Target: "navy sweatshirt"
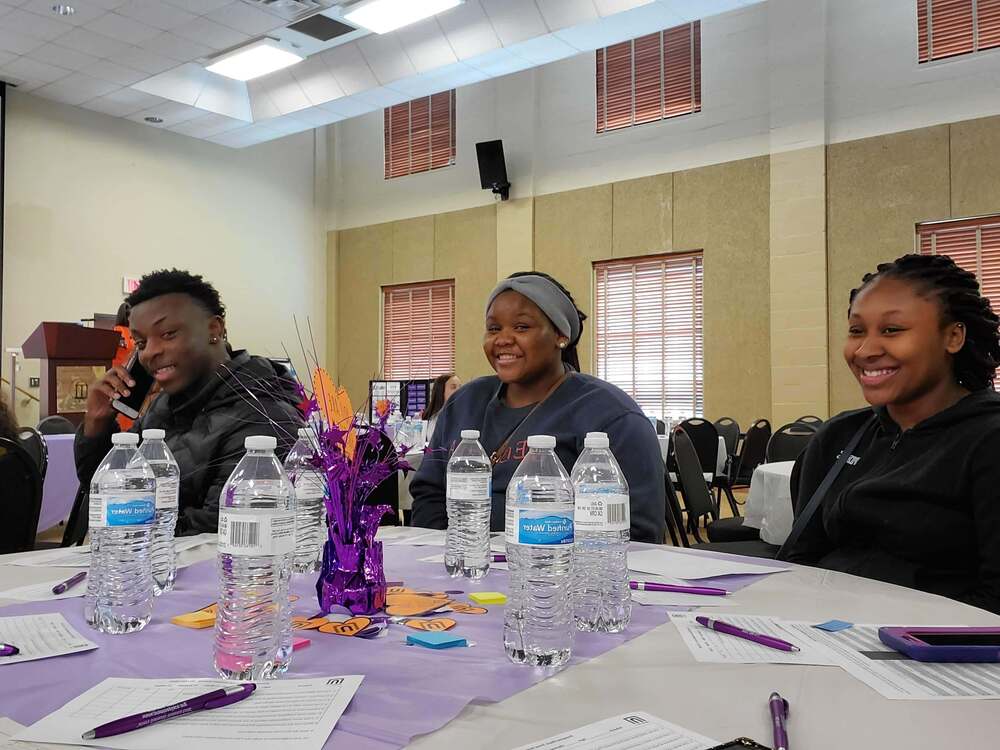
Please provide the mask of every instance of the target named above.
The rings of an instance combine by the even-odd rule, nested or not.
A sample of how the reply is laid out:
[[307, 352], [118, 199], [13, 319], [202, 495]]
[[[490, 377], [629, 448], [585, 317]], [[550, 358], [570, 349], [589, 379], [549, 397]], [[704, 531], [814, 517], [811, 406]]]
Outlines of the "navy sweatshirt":
[[[822, 505], [787, 556], [790, 561], [841, 571], [942, 595], [1000, 614], [1000, 395], [988, 389], [970, 394], [953, 406], [902, 432], [883, 407], [875, 410], [877, 417], [823, 500]], [[872, 417], [872, 409], [844, 413], [828, 421], [810, 442], [802, 460], [797, 509], [801, 511], [856, 430]]]
[[[556, 453], [568, 472], [582, 451], [586, 432], [606, 432], [610, 439], [610, 447], [624, 473], [630, 489], [631, 521], [631, 539], [645, 542], [662, 543], [665, 535], [664, 467], [655, 433], [649, 421], [630, 397], [615, 386], [592, 376], [571, 372], [563, 382], [510, 437], [507, 448], [493, 471], [491, 531], [500, 531], [504, 529], [506, 491], [509, 480], [527, 451], [528, 435], [545, 434], [556, 437]], [[495, 375], [469, 382], [452, 396], [440, 413], [430, 447], [410, 486], [413, 503], [413, 522], [415, 526], [443, 529], [447, 527], [445, 494], [447, 462], [464, 429], [478, 429], [484, 450], [490, 455], [499, 447], [507, 433], [531, 408], [514, 410], [507, 408], [502, 401], [504, 387]]]

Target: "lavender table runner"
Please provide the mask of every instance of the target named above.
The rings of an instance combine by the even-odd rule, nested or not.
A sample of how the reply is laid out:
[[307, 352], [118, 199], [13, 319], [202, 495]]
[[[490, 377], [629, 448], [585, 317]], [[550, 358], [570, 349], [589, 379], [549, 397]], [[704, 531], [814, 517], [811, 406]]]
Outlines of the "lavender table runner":
[[71, 511], [78, 487], [73, 449], [74, 435], [48, 435], [44, 436], [48, 452], [48, 465], [43, 486], [43, 496], [38, 527], [38, 531], [43, 531], [67, 519]]

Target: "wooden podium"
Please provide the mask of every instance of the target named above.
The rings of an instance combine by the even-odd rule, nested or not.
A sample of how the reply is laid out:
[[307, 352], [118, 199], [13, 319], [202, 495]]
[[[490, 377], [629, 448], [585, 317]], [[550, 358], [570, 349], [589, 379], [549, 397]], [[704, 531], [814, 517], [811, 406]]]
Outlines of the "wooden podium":
[[52, 415], [60, 415], [79, 425], [83, 418], [89, 387], [109, 369], [119, 343], [119, 335], [117, 331], [85, 327], [74, 323], [42, 322], [22, 345], [24, 357], [42, 359], [40, 370], [40, 419]]

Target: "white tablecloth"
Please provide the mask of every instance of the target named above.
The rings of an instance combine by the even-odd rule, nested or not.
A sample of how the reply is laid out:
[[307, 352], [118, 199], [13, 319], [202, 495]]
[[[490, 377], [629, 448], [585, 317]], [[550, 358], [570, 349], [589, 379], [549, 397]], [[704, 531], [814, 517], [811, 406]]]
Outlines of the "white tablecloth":
[[412, 450], [405, 455], [405, 459], [413, 470], [404, 477], [403, 472], [399, 472], [398, 485], [398, 506], [400, 511], [412, 509], [412, 498], [409, 492], [410, 483], [415, 474], [417, 469], [421, 466], [424, 455], [423, 450], [419, 450]]
[[761, 539], [769, 544], [781, 545], [789, 535], [793, 524], [793, 509], [790, 491], [790, 477], [794, 461], [760, 464], [754, 471], [745, 507], [744, 518], [744, 526], [760, 529]]

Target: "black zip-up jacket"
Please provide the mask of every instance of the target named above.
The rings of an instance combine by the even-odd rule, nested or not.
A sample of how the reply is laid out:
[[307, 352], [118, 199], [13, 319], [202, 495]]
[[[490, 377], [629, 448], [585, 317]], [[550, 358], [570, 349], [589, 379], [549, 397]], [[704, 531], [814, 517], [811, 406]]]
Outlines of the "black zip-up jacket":
[[[855, 574], [949, 597], [1000, 614], [1000, 395], [989, 389], [971, 393], [953, 406], [902, 432], [883, 407], [874, 410], [878, 418], [869, 428], [850, 458], [796, 544], [786, 553], [789, 561]], [[812, 440], [802, 459], [796, 516], [801, 511], [858, 428], [871, 419], [872, 408], [840, 414], [824, 425]]]
[[[147, 412], [133, 424], [130, 431], [140, 433], [144, 429], [165, 429], [165, 440], [180, 468], [179, 512], [176, 533], [183, 535], [217, 531], [220, 493], [230, 474], [244, 454], [244, 438], [254, 435], [274, 435], [278, 441], [277, 455], [283, 459], [297, 438], [297, 429], [304, 423], [296, 406], [299, 400], [293, 381], [269, 360], [253, 356], [242, 350], [233, 353], [232, 359], [202, 381], [172, 396], [163, 392], [155, 399]], [[84, 437], [82, 426], [77, 431], [75, 442], [75, 461], [81, 485], [89, 486], [93, 474], [111, 446], [111, 436], [118, 428], [112, 419], [113, 426], [107, 433], [90, 438]]]

